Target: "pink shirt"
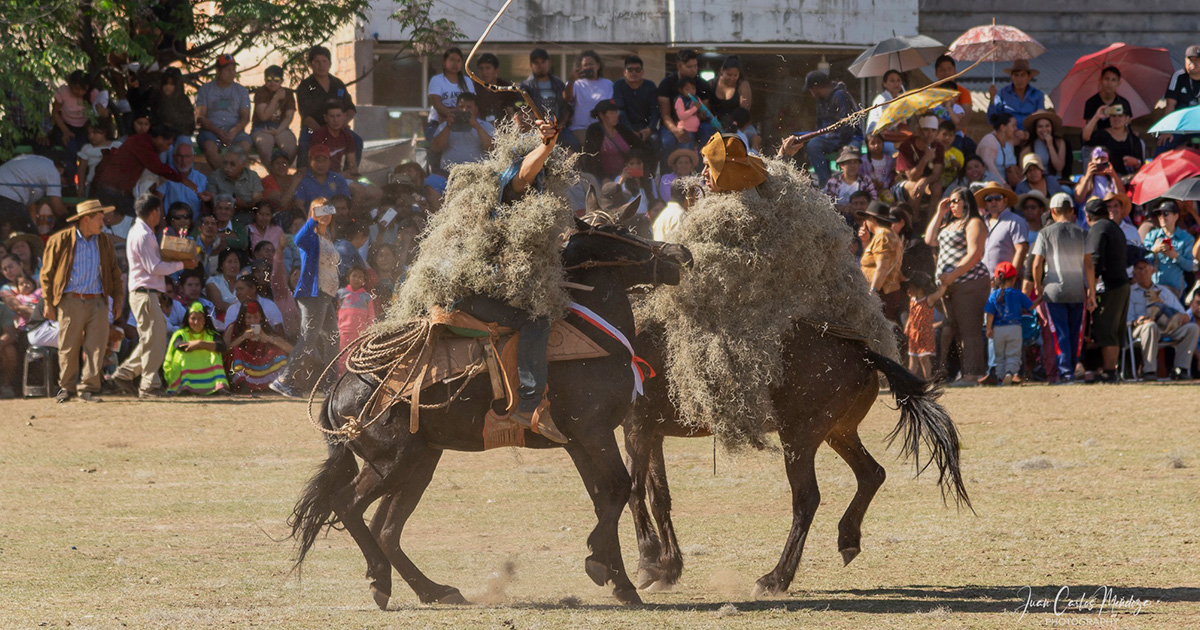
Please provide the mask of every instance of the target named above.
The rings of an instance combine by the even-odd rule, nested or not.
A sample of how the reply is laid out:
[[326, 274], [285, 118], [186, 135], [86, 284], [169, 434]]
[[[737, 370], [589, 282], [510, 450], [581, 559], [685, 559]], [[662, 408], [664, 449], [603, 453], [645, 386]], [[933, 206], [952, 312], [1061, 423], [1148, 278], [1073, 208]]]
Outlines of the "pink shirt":
[[699, 131], [700, 121], [698, 115], [698, 106], [694, 103], [688, 107], [684, 105], [685, 98], [681, 96], [676, 98], [674, 105], [675, 110], [678, 120], [678, 126], [688, 132], [695, 133]]
[[65, 123], [72, 127], [81, 127], [85, 125], [86, 121], [86, 112], [87, 104], [84, 99], [76, 98], [71, 92], [69, 85], [63, 85], [54, 93], [54, 100], [60, 107], [62, 117]]
[[165, 292], [165, 276], [181, 271], [184, 267], [182, 262], [164, 262], [161, 257], [160, 247], [152, 229], [139, 217], [129, 231], [125, 246], [128, 265], [128, 287], [130, 291], [140, 288], [145, 288]]

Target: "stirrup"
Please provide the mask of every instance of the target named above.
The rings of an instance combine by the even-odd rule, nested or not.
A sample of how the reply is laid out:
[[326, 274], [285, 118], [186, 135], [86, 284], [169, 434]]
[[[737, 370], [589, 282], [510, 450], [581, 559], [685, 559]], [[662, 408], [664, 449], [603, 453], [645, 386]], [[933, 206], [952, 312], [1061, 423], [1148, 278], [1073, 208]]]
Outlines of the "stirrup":
[[565, 444], [568, 440], [556, 427], [550, 414], [548, 401], [544, 400], [532, 414], [525, 412], [516, 411], [511, 414], [510, 419], [530, 429], [534, 432], [550, 440], [560, 444]]

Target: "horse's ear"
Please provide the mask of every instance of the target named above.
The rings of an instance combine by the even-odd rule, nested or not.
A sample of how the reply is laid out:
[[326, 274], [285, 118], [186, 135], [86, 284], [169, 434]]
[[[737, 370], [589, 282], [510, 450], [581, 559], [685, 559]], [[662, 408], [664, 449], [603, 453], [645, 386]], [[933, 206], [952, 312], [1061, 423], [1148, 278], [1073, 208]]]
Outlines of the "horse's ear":
[[585, 213], [590, 214], [597, 212], [600, 208], [596, 187], [589, 183], [587, 192], [585, 198]]
[[627, 224], [635, 217], [643, 195], [639, 194], [630, 201], [620, 208], [618, 212], [613, 213], [617, 218], [618, 224]]
[[590, 231], [594, 227], [586, 221], [581, 218], [577, 216], [574, 218], [575, 224], [575, 229], [582, 232]]

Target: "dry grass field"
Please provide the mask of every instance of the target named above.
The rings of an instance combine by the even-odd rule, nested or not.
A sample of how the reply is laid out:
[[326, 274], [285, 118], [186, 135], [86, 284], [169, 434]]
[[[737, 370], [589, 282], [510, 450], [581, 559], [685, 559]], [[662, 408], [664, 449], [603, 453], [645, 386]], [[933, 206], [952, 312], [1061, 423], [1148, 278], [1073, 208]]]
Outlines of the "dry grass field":
[[[0, 402], [0, 627], [7, 628], [641, 628], [1011, 628], [1057, 626], [1200, 629], [1200, 415], [1200, 389], [1193, 386], [1129, 385], [951, 391], [944, 398], [964, 437], [963, 464], [977, 514], [944, 507], [932, 477], [917, 478], [882, 443], [898, 416], [881, 401], [863, 425], [864, 441], [891, 475], [866, 515], [862, 554], [844, 569], [836, 547], [836, 524], [855, 489], [852, 473], [827, 447], [817, 457], [822, 499], [794, 585], [785, 597], [751, 600], [753, 581], [775, 565], [790, 521], [790, 500], [779, 453], [717, 454], [714, 477], [711, 439], [668, 441], [666, 452], [686, 573], [674, 591], [644, 593], [645, 607], [623, 608], [583, 572], [585, 539], [595, 520], [586, 494], [564, 452], [501, 450], [480, 454], [449, 453], [405, 532], [405, 550], [433, 579], [458, 586], [475, 605], [422, 606], [397, 577], [390, 611], [376, 610], [363, 579], [364, 561], [346, 532], [335, 531], [317, 542], [300, 579], [291, 572], [292, 542], [282, 540], [291, 505], [325, 450], [299, 403], [244, 399], [150, 403], [113, 399], [98, 405], [33, 400]], [[623, 551], [632, 569], [637, 549], [627, 513], [622, 522]]]

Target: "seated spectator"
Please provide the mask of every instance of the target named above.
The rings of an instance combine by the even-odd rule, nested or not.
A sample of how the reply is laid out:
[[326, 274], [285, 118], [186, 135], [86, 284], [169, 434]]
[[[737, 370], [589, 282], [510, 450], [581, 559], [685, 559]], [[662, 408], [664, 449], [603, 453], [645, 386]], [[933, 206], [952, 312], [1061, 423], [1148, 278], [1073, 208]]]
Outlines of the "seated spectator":
[[[883, 89], [872, 102], [872, 106], [879, 105], [889, 102], [904, 93], [903, 76], [898, 70], [890, 69], [882, 76]], [[871, 135], [884, 132], [884, 129], [876, 129], [877, 122], [884, 108], [880, 108], [869, 111], [866, 126], [866, 134]]]
[[671, 171], [660, 178], [659, 189], [659, 198], [664, 199], [670, 199], [672, 195], [670, 191], [672, 183], [678, 179], [694, 174], [699, 162], [699, 158], [695, 151], [691, 149], [680, 148], [672, 152], [667, 158], [667, 164]]
[[127, 263], [125, 252], [125, 244], [128, 239], [128, 234], [135, 221], [134, 217], [114, 212], [103, 214], [103, 223], [102, 232], [108, 235], [110, 240], [116, 251], [120, 267], [126, 272]]
[[165, 225], [165, 231], [168, 235], [187, 238], [190, 234], [193, 223], [192, 209], [185, 201], [176, 201], [169, 206], [167, 211]]
[[[345, 83], [328, 72], [331, 66], [331, 52], [323, 46], [314, 46], [308, 51], [307, 60], [312, 74], [303, 80], [296, 89], [297, 108], [301, 117], [301, 133], [299, 139], [299, 151], [297, 164], [300, 169], [309, 165], [308, 146], [311, 135], [323, 125], [326, 105], [331, 101], [337, 101], [341, 103], [346, 114], [347, 124], [353, 120], [356, 113], [356, 109], [351, 95]], [[356, 152], [356, 161], [360, 161], [363, 143], [362, 137], [350, 131], [355, 140]], [[303, 206], [300, 211], [304, 211], [308, 206]]]
[[1024, 177], [1016, 186], [1014, 192], [1020, 195], [1034, 191], [1041, 193], [1046, 200], [1061, 192], [1068, 192], [1056, 178], [1047, 178], [1045, 166], [1035, 152], [1025, 152], [1022, 158], [1021, 166]]
[[944, 169], [944, 161], [945, 149], [936, 140], [938, 129], [938, 121], [935, 116], [927, 115], [920, 119], [920, 134], [913, 136], [901, 144], [897, 149], [896, 168], [898, 177], [903, 176], [903, 190], [909, 200], [940, 200], [942, 195], [941, 176]]
[[[998, 91], [993, 84], [989, 89], [990, 104], [987, 111], [988, 120], [994, 126], [997, 122], [996, 118], [1000, 114], [1007, 114], [1013, 116], [1018, 130], [1025, 130], [1023, 124], [1026, 117], [1035, 112], [1046, 108], [1046, 99], [1044, 93], [1029, 83], [1041, 72], [1031, 68], [1028, 60], [1020, 59], [1013, 62], [1012, 66], [1003, 71], [1011, 77], [1011, 83]], [[1014, 135], [1014, 139], [1018, 141], [1023, 139]]]
[[175, 129], [183, 136], [192, 136], [195, 131], [196, 121], [195, 110], [192, 102], [186, 93], [181, 70], [175, 67], [166, 67], [163, 72], [159, 84], [152, 90], [150, 99], [147, 103], [146, 110], [155, 113], [153, 122], [165, 123]]
[[264, 319], [264, 311], [259, 302], [251, 300], [245, 303], [245, 307], [237, 316], [235, 321], [226, 328], [223, 337], [225, 341], [225, 362], [229, 375], [230, 385], [233, 391], [247, 391], [251, 392], [266, 391], [287, 363], [288, 355], [293, 347], [281, 334], [278, 327]]
[[530, 52], [529, 59], [531, 75], [519, 85], [531, 98], [539, 111], [540, 117], [547, 120], [551, 117], [556, 120], [565, 120], [571, 113], [569, 102], [564, 99], [566, 84], [551, 72], [552, 65], [547, 50], [536, 48]]
[[224, 370], [220, 340], [202, 303], [194, 301], [189, 307], [185, 326], [176, 331], [170, 339], [163, 368], [168, 394], [211, 394], [228, 390], [228, 384]]
[[327, 104], [323, 120], [326, 124], [314, 132], [310, 141], [311, 145], [323, 145], [329, 148], [331, 163], [330, 169], [350, 179], [356, 178], [358, 174], [358, 164], [355, 152], [355, 140], [346, 126], [347, 121], [346, 114], [342, 104], [336, 101]]
[[[941, 80], [948, 79], [957, 73], [956, 62], [949, 54], [943, 54], [934, 61], [936, 79]], [[958, 91], [959, 95], [955, 102], [967, 111], [971, 111], [972, 103], [970, 91], [961, 85], [955, 84], [954, 88]]]
[[207, 191], [209, 178], [194, 167], [195, 148], [190, 137], [180, 135], [168, 151], [168, 161], [183, 177], [192, 182], [194, 187], [163, 179], [158, 185], [157, 189], [163, 196], [164, 207], [170, 208], [179, 202], [185, 202], [192, 212], [192, 222], [198, 221], [205, 204], [213, 202], [213, 194]]
[[65, 171], [63, 164], [39, 155], [20, 155], [0, 164], [0, 235], [6, 235], [15, 231], [33, 233], [37, 230], [30, 217], [29, 207], [44, 198], [58, 220], [64, 220], [69, 213], [62, 200], [62, 189]]
[[40, 237], [28, 233], [14, 232], [3, 242], [8, 255], [16, 256], [20, 262], [20, 274], [38, 281], [40, 278], [40, 273], [45, 245]]
[[226, 248], [233, 249], [243, 254], [249, 252], [249, 237], [246, 227], [239, 218], [235, 218], [234, 198], [226, 194], [216, 195], [216, 200], [213, 208], [212, 215], [217, 221], [216, 225], [218, 233]]
[[262, 179], [263, 189], [263, 198], [280, 212], [290, 211], [295, 188], [301, 176], [291, 173], [289, 156], [281, 151], [275, 151], [271, 156], [270, 161], [266, 163], [268, 167], [268, 175]]
[[896, 177], [895, 160], [893, 155], [886, 153], [884, 149], [885, 143], [882, 137], [876, 134], [867, 137], [866, 142], [868, 151], [861, 164], [860, 175], [866, 179], [870, 179], [881, 200], [892, 197], [891, 190]]
[[957, 130], [954, 122], [949, 120], [939, 120], [938, 131], [936, 138], [938, 144], [945, 148], [944, 165], [941, 181], [943, 191], [958, 179], [964, 165], [965, 157], [962, 151], [954, 146]]
[[[1111, 158], [1114, 170], [1118, 176], [1128, 176], [1136, 173], [1144, 161], [1144, 148], [1140, 139], [1128, 126], [1131, 114], [1124, 104], [1116, 104], [1099, 108], [1083, 129], [1082, 138], [1085, 145], [1103, 147]], [[1098, 124], [1102, 117], [1108, 117], [1109, 127], [1105, 129], [1099, 129]]]
[[131, 135], [119, 148], [106, 154], [98, 165], [93, 185], [93, 193], [102, 203], [116, 207], [118, 212], [127, 215], [133, 215], [134, 190], [146, 171], [167, 181], [180, 183], [193, 191], [199, 190], [194, 182], [160, 159], [160, 155], [172, 146], [177, 136], [177, 130], [160, 123], [152, 126], [148, 133]]
[[655, 83], [644, 78], [644, 64], [641, 58], [635, 55], [624, 58], [624, 77], [613, 83], [613, 99], [619, 109], [619, 124], [637, 133], [642, 142], [649, 143], [654, 135], [654, 127], [660, 119], [659, 106], [657, 96], [657, 87]]
[[1075, 187], [1076, 202], [1082, 204], [1092, 197], [1103, 198], [1111, 192], [1124, 193], [1123, 183], [1116, 173], [1110, 161], [1109, 154], [1104, 147], [1096, 147], [1092, 150], [1090, 159], [1084, 174]]
[[309, 150], [309, 165], [297, 185], [294, 195], [294, 207], [301, 208], [308, 208], [314, 199], [331, 197], [335, 195], [342, 195], [349, 197], [351, 193], [347, 180], [339, 174], [331, 171], [331, 159], [329, 147], [322, 145], [314, 145]]
[[147, 110], [141, 110], [132, 112], [132, 121], [130, 126], [131, 134], [147, 133], [153, 124], [151, 111]]
[[600, 102], [613, 100], [613, 81], [603, 77], [603, 65], [598, 54], [591, 50], [585, 50], [580, 54], [571, 79], [567, 84], [564, 93], [564, 98], [572, 107], [572, 117], [567, 129], [572, 137], [571, 148], [578, 149], [582, 147], [589, 127], [592, 123], [594, 110]]
[[233, 250], [227, 250], [219, 254], [217, 272], [208, 278], [205, 289], [207, 298], [214, 306], [214, 319], [224, 322], [226, 311], [238, 302], [234, 288], [235, 282], [241, 269], [241, 262], [237, 252]]
[[178, 303], [185, 308], [195, 302], [200, 302], [205, 308], [207, 313], [211, 314], [213, 310], [213, 304], [204, 296], [205, 274], [199, 267], [191, 270], [185, 270], [179, 277], [177, 288], [178, 294], [175, 298]]
[[243, 274], [238, 277], [234, 285], [235, 302], [226, 310], [223, 323], [214, 319], [215, 328], [219, 331], [226, 331], [231, 324], [239, 318], [244, 306], [250, 302], [258, 303], [263, 321], [273, 326], [278, 330], [282, 330], [284, 323], [284, 318], [281, 310], [275, 302], [260, 291], [257, 281], [253, 275]]
[[[1101, 108], [1121, 104], [1126, 112], [1131, 112], [1131, 106], [1127, 99], [1116, 93], [1122, 81], [1120, 69], [1115, 66], [1108, 66], [1102, 69], [1099, 81], [1098, 92], [1085, 102], [1083, 115], [1084, 120], [1091, 120]], [[1097, 129], [1107, 129], [1111, 125], [1107, 117], [1102, 117], [1097, 125]]]
[[625, 167], [620, 175], [615, 180], [631, 198], [642, 196], [637, 211], [637, 215], [653, 217], [664, 204], [659, 198], [653, 176], [647, 172], [644, 158], [638, 152], [632, 152], [626, 157]]
[[988, 117], [992, 122], [993, 131], [982, 138], [978, 144], [977, 150], [986, 168], [985, 180], [1011, 187], [1021, 180], [1017, 159], [1013, 151], [1018, 129], [1016, 119], [1010, 114], [1002, 112]]
[[[730, 55], [725, 58], [717, 77], [711, 83], [711, 96], [709, 107], [711, 114], [725, 126], [735, 111], [739, 109], [743, 109], [749, 112], [752, 106], [752, 92], [750, 84], [742, 71], [739, 58], [735, 55]], [[747, 141], [747, 147], [752, 145]]]
[[51, 114], [55, 127], [50, 136], [51, 141], [64, 147], [65, 153], [65, 174], [72, 187], [77, 170], [76, 161], [79, 150], [88, 142], [84, 126], [93, 110], [99, 118], [107, 118], [109, 114], [106, 106], [107, 92], [102, 99], [101, 91], [93, 88], [92, 82], [84, 70], [75, 70], [69, 77], [67, 83], [60, 86], [54, 93]]
[[251, 137], [244, 131], [251, 118], [250, 113], [251, 106], [248, 89], [234, 81], [236, 74], [236, 62], [231, 55], [220, 55], [217, 60], [216, 79], [201, 86], [196, 95], [195, 107], [197, 123], [200, 129], [197, 139], [210, 167], [217, 171], [225, 165], [223, 150], [237, 145], [245, 156], [251, 152]]
[[661, 151], [668, 154], [678, 148], [696, 142], [703, 144], [714, 131], [711, 120], [697, 121], [698, 126], [691, 134], [679, 125], [679, 116], [675, 107], [676, 100], [680, 97], [684, 79], [690, 79], [695, 86], [693, 97], [700, 103], [706, 105], [711, 102], [711, 89], [707, 81], [699, 80], [699, 56], [693, 49], [683, 49], [676, 54], [676, 72], [665, 77], [659, 85], [657, 95], [660, 114], [660, 129]]
[[677, 127], [685, 136], [679, 140], [678, 146], [685, 148], [691, 148], [695, 147], [701, 123], [701, 102], [697, 96], [698, 79], [694, 77], [683, 77], [678, 80], [679, 92], [673, 103]]
[[116, 139], [111, 120], [106, 118], [95, 121], [88, 121], [85, 126], [85, 130], [87, 142], [80, 149], [77, 156], [80, 164], [79, 172], [83, 174], [84, 187], [82, 191], [88, 191], [94, 178], [97, 167], [106, 152], [114, 150], [123, 143]]
[[277, 149], [281, 150], [290, 160], [295, 157], [297, 150], [297, 141], [290, 127], [296, 111], [296, 103], [294, 94], [291, 89], [282, 86], [284, 71], [279, 65], [271, 65], [264, 72], [264, 85], [254, 92], [254, 118], [251, 137], [262, 163], [268, 165], [273, 152]]
[[430, 109], [425, 134], [425, 138], [432, 138], [440, 124], [450, 121], [452, 111], [456, 108], [459, 97], [463, 94], [475, 94], [474, 82], [467, 78], [463, 70], [463, 52], [454, 46], [443, 52], [442, 72], [432, 77], [429, 82], [427, 92], [430, 104]]
[[[494, 92], [475, 82], [473, 89], [476, 96], [476, 103], [478, 110], [478, 115], [481, 119], [494, 124], [509, 117], [516, 108], [519, 97], [509, 92]], [[483, 53], [478, 56], [476, 74], [485, 84], [508, 87], [514, 85], [509, 81], [499, 76], [499, 59], [496, 55], [489, 53]]]
[[824, 189], [825, 193], [829, 196], [840, 212], [847, 213], [851, 194], [862, 191], [867, 193], [872, 201], [879, 197], [871, 180], [860, 176], [860, 169], [862, 162], [862, 155], [857, 149], [850, 147], [844, 147], [838, 157], [837, 162], [840, 172], [835, 176], [829, 179]]
[[1145, 248], [1150, 252], [1146, 258], [1155, 265], [1153, 281], [1158, 285], [1167, 287], [1176, 297], [1182, 296], [1185, 286], [1185, 273], [1196, 271], [1192, 251], [1196, 238], [1177, 226], [1180, 211], [1174, 201], [1164, 201], [1153, 208], [1152, 212], [1158, 219], [1159, 227], [1150, 231], [1145, 237], [1143, 243]]
[[252, 209], [252, 223], [247, 225], [249, 244], [252, 252], [257, 251], [258, 245], [262, 242], [268, 242], [272, 247], [272, 253], [279, 249], [284, 230], [273, 222], [275, 213], [270, 203], [264, 201]]
[[450, 118], [440, 124], [432, 141], [431, 149], [441, 155], [441, 166], [447, 173], [453, 165], [480, 161], [492, 148], [492, 137], [496, 131], [491, 124], [478, 118], [474, 94], [459, 94], [456, 108], [449, 114]]
[[229, 195], [234, 199], [234, 208], [239, 212], [249, 210], [263, 198], [263, 185], [260, 177], [254, 170], [248, 167], [249, 157], [239, 146], [228, 147], [224, 152], [224, 162], [221, 168], [212, 172], [207, 183], [206, 191], [214, 196]]
[[[217, 256], [228, 248], [226, 242], [221, 236], [218, 220], [212, 214], [201, 216], [199, 223], [192, 231], [192, 239], [197, 246], [200, 263], [200, 269], [204, 275], [210, 275], [217, 272]], [[203, 285], [203, 278], [200, 284]]]
[[958, 178], [953, 181], [951, 190], [958, 187], [970, 188], [982, 186], [987, 174], [987, 170], [982, 158], [977, 155], [967, 155], [964, 160], [964, 164]]
[[595, 106], [592, 115], [596, 120], [587, 130], [583, 143], [583, 151], [581, 157], [581, 169], [601, 182], [614, 180], [621, 173], [627, 156], [633, 151], [645, 152], [645, 145], [637, 134], [619, 124], [619, 111], [615, 102], [611, 99], [602, 101]]
[[738, 107], [728, 116], [725, 124], [727, 124], [726, 130], [739, 136], [748, 148], [748, 153], [759, 156], [763, 140], [756, 128], [750, 122], [750, 111], [744, 108]]
[[1187, 311], [1173, 292], [1166, 287], [1152, 281], [1153, 265], [1147, 260], [1137, 260], [1134, 265], [1133, 284], [1130, 291], [1127, 321], [1134, 337], [1141, 345], [1143, 362], [1141, 380], [1156, 380], [1158, 349], [1164, 346], [1173, 347], [1175, 351], [1175, 365], [1169, 376], [1174, 380], [1190, 380], [1190, 370], [1193, 356], [1200, 338], [1200, 326], [1188, 320]]

